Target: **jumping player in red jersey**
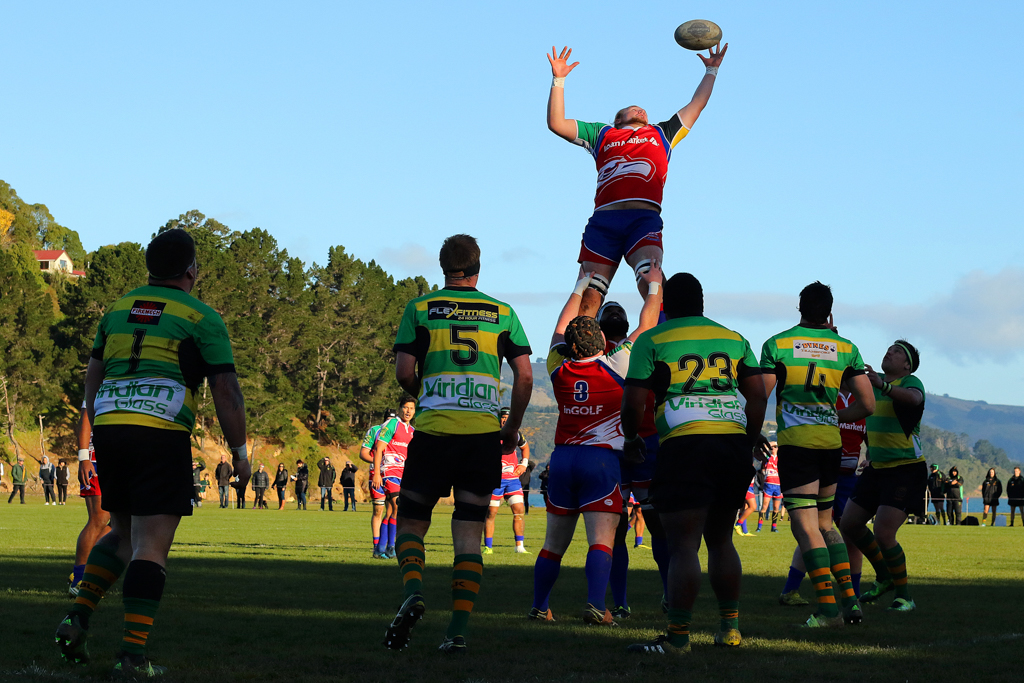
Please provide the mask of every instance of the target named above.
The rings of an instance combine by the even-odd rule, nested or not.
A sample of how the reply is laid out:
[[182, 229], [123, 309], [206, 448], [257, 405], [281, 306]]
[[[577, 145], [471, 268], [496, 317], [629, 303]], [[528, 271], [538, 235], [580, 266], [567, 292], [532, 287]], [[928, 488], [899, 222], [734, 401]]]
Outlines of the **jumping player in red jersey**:
[[661, 304], [661, 271], [656, 260], [642, 278], [648, 290], [638, 329], [610, 354], [605, 353], [606, 341], [596, 319], [577, 315], [584, 290], [589, 283], [589, 273], [582, 277], [563, 308], [553, 334], [547, 362], [559, 411], [548, 483], [548, 523], [545, 541], [534, 568], [534, 599], [529, 618], [539, 620], [551, 619], [548, 600], [559, 573], [561, 559], [571, 542], [579, 516], [583, 515], [589, 547], [585, 568], [588, 588], [588, 600], [582, 616], [586, 623], [596, 625], [615, 624], [604, 604], [612, 563], [612, 548], [623, 507], [620, 466], [623, 437], [620, 416], [622, 395], [633, 339], [656, 324]]
[[101, 508], [101, 491], [98, 477], [95, 471], [95, 451], [93, 446], [91, 425], [83, 402], [80, 422], [77, 430], [80, 495], [85, 501], [88, 515], [88, 519], [77, 540], [75, 561], [70, 579], [69, 597], [76, 598], [79, 591], [78, 586], [82, 579], [89, 554], [96, 542], [110, 531], [110, 514]]
[[[483, 555], [493, 554], [493, 539], [498, 511], [503, 500], [507, 501], [513, 513], [513, 530], [516, 553], [529, 554], [524, 546], [525, 534], [524, 516], [526, 511], [522, 485], [519, 478], [526, 470], [529, 464], [530, 449], [527, 441], [520, 433], [515, 450], [509, 454], [502, 454], [502, 463], [501, 484], [493, 491], [485, 524]], [[506, 407], [500, 409], [500, 420], [503, 427], [511, 410]]]
[[[383, 556], [387, 559], [396, 559], [395, 545], [397, 534], [397, 519], [398, 499], [406, 460], [408, 445], [415, 431], [410, 423], [415, 414], [416, 400], [407, 394], [400, 399], [398, 416], [384, 423], [378, 435], [374, 449], [373, 473], [371, 483], [374, 488], [383, 489], [386, 497], [387, 513], [382, 523], [381, 536], [378, 549], [384, 545]], [[387, 532], [385, 541], [385, 527]]]
[[[842, 514], [855, 488], [862, 449], [866, 434], [866, 418], [853, 423], [839, 423], [842, 442], [842, 456], [833, 509], [834, 525], [839, 526]], [[809, 604], [799, 593], [799, 588], [806, 573], [804, 562], [798, 546], [795, 550], [787, 581], [779, 598], [780, 606], [801, 606]], [[863, 555], [853, 543], [847, 543], [853, 588], [856, 595], [860, 598], [860, 582], [862, 571]], [[842, 410], [852, 405], [855, 399], [845, 381], [841, 383], [836, 406], [837, 410]]]
[[646, 296], [646, 285], [641, 282], [641, 274], [647, 270], [653, 260], [663, 261], [661, 203], [671, 151], [688, 133], [709, 101], [718, 71], [727, 50], [728, 44], [710, 51], [708, 57], [698, 54], [707, 70], [690, 102], [669, 119], [656, 125], [650, 124], [645, 110], [637, 106], [624, 107], [616, 114], [613, 125], [584, 122], [565, 118], [564, 97], [565, 77], [580, 63], [567, 64], [572, 49], [566, 48], [558, 55], [553, 47], [549, 58], [553, 78], [547, 109], [547, 123], [549, 130], [566, 140], [583, 147], [595, 157], [598, 174], [595, 210], [584, 231], [580, 255], [581, 273], [593, 273], [579, 310], [579, 314], [594, 317], [623, 256], [634, 271], [641, 296]]
[[759, 513], [756, 531], [760, 532], [770, 504], [772, 508], [771, 523], [771, 531], [776, 533], [783, 498], [781, 488], [781, 483], [778, 470], [778, 446], [776, 442], [771, 442], [771, 454], [764, 467], [765, 477], [765, 483], [762, 495], [762, 504]]
[[371, 529], [373, 546], [373, 557], [377, 559], [384, 559], [387, 542], [387, 537], [384, 544], [381, 543], [381, 529], [385, 508], [386, 495], [383, 488], [375, 488], [373, 483], [374, 465], [373, 455], [379, 433], [384, 425], [388, 420], [397, 416], [397, 412], [393, 409], [387, 409], [384, 423], [370, 427], [366, 432], [360, 448], [359, 456], [361, 460], [370, 464], [369, 476], [370, 480], [369, 491], [372, 504]]

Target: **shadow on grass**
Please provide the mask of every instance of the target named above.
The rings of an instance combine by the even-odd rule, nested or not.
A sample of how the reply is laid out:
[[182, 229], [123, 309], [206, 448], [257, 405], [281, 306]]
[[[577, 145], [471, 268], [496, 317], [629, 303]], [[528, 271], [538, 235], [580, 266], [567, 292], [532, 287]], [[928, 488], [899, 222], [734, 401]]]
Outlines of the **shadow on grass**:
[[[172, 681], [244, 680], [481, 681], [659, 680], [684, 674], [687, 680], [746, 681], [785, 677], [788, 681], [948, 680], [970, 662], [973, 680], [1019, 680], [1024, 626], [1017, 616], [1024, 599], [1024, 581], [923, 582], [911, 585], [920, 610], [907, 614], [886, 614], [883, 607], [866, 607], [865, 626], [834, 631], [807, 631], [797, 628], [811, 609], [778, 607], [779, 579], [746, 576], [740, 610], [745, 645], [734, 652], [710, 647], [717, 624], [717, 607], [706, 578], [693, 616], [694, 650], [687, 658], [669, 660], [625, 655], [625, 645], [652, 637], [663, 628], [660, 581], [653, 570], [631, 570], [630, 599], [635, 616], [615, 629], [588, 628], [577, 617], [586, 595], [583, 569], [564, 566], [551, 603], [558, 623], [541, 624], [524, 619], [532, 598], [532, 562], [523, 558], [486, 558], [483, 587], [472, 622], [468, 656], [452, 659], [434, 651], [446, 628], [449, 604], [450, 552], [429, 552], [425, 579], [428, 613], [405, 653], [388, 652], [380, 645], [383, 632], [402, 596], [397, 565], [349, 555], [344, 561], [189, 555], [188, 546], [253, 548], [253, 544], [182, 544], [183, 556], [172, 556], [166, 589], [149, 649], [155, 660], [172, 668]], [[3, 559], [0, 610], [4, 647], [0, 649], [0, 679], [41, 680], [66, 677], [50, 636], [68, 606], [64, 568], [46, 552]], [[67, 674], [72, 680], [106, 675], [121, 634], [121, 604], [115, 587], [94, 617], [90, 640], [95, 663]], [[305, 551], [305, 546], [267, 545], [274, 551]]]

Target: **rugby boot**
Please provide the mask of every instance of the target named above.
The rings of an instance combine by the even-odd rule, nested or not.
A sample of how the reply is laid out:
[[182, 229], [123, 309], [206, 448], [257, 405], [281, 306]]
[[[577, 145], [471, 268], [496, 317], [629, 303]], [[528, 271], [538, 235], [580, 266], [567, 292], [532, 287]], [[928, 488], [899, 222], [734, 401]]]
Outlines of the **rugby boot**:
[[482, 556], [483, 555], [490, 555], [494, 553], [493, 548], [488, 547], [484, 547], [481, 551]]
[[125, 653], [119, 653], [116, 658], [116, 662], [112, 672], [112, 677], [116, 680], [137, 680], [141, 678], [151, 678], [167, 674], [167, 667], [152, 664], [145, 655], [137, 655]]
[[802, 626], [805, 628], [840, 628], [844, 626], [845, 622], [841, 614], [834, 617], [827, 617], [817, 614], [812, 614]]
[[411, 632], [416, 623], [420, 620], [425, 612], [425, 603], [421, 593], [417, 592], [407, 598], [403, 603], [398, 612], [386, 631], [383, 644], [389, 649], [400, 650], [407, 647], [411, 636]]
[[911, 599], [897, 598], [893, 602], [891, 606], [886, 609], [886, 611], [901, 612], [908, 612], [916, 609], [916, 603]]
[[847, 607], [842, 607], [842, 613], [844, 621], [847, 625], [860, 625], [863, 621], [863, 612], [858, 601], [854, 603]]
[[616, 606], [611, 612], [612, 617], [616, 619], [629, 619], [631, 616], [631, 609], [627, 606]]
[[535, 607], [533, 607], [526, 617], [529, 619], [539, 621], [554, 622], [556, 621], [550, 608], [545, 611]]
[[869, 604], [875, 602], [885, 593], [894, 590], [895, 587], [892, 580], [888, 579], [884, 581], [875, 580], [871, 588], [861, 594], [860, 599], [861, 603]]
[[87, 629], [83, 627], [77, 614], [69, 614], [59, 625], [55, 635], [55, 641], [59, 647], [64, 661], [70, 664], [86, 663], [90, 660], [86, 643], [87, 639]]
[[680, 655], [690, 652], [690, 643], [688, 642], [683, 646], [679, 647], [673, 646], [669, 641], [669, 637], [665, 634], [660, 634], [652, 640], [646, 643], [638, 643], [627, 646], [627, 652], [641, 654]]
[[442, 652], [448, 654], [465, 654], [467, 647], [465, 640], [463, 636], [456, 636], [452, 638], [445, 637], [438, 649]]
[[742, 637], [740, 631], [737, 629], [729, 629], [717, 632], [714, 637], [714, 646], [737, 647], [742, 643]]
[[603, 612], [592, 605], [589, 602], [584, 609], [582, 614], [582, 618], [584, 622], [590, 625], [601, 626], [617, 626], [609, 610], [605, 609]]
[[780, 595], [778, 601], [781, 606], [805, 606], [811, 604], [799, 594], [798, 590], [794, 589], [794, 590]]

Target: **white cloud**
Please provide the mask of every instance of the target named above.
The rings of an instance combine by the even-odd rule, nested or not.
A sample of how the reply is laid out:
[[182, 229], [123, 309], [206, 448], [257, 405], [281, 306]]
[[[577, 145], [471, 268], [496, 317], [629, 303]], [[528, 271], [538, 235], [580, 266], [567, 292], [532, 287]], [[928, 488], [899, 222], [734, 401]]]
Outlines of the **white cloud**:
[[436, 252], [432, 253], [421, 245], [415, 243], [407, 242], [398, 247], [385, 247], [379, 251], [379, 261], [390, 268], [399, 270], [404, 274], [413, 274], [420, 275], [433, 272], [439, 269]]

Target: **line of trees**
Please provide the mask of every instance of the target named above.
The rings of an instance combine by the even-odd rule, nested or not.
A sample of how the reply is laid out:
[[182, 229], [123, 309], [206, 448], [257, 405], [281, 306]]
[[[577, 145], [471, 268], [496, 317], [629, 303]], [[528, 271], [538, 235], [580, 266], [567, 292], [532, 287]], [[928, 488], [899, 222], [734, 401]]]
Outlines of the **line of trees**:
[[[189, 211], [156, 230], [186, 229], [196, 241], [199, 276], [193, 294], [222, 314], [232, 339], [237, 372], [246, 397], [249, 435], [263, 440], [287, 441], [295, 433], [294, 418], [303, 421], [322, 444], [353, 442], [402, 392], [394, 380], [392, 344], [406, 302], [431, 290], [422, 276], [397, 281], [374, 262], [362, 262], [339, 246], [330, 248], [326, 264], [307, 267], [280, 247], [272, 235], [258, 227], [241, 233], [197, 211]], [[47, 428], [52, 453], [73, 453], [73, 431], [83, 397], [84, 372], [99, 320], [108, 306], [125, 293], [147, 282], [143, 243], [128, 242], [107, 246], [87, 255], [75, 232], [58, 225], [44, 205], [27, 205], [8, 185], [0, 181], [0, 362], [0, 416], [6, 437], [0, 455], [9, 459], [17, 448], [15, 433], [36, 426], [40, 415]], [[44, 248], [65, 249], [77, 267], [86, 266], [87, 276], [76, 280], [61, 274], [41, 274], [31, 250]], [[201, 448], [207, 438], [221, 439], [210, 394], [201, 388], [195, 441]]]

